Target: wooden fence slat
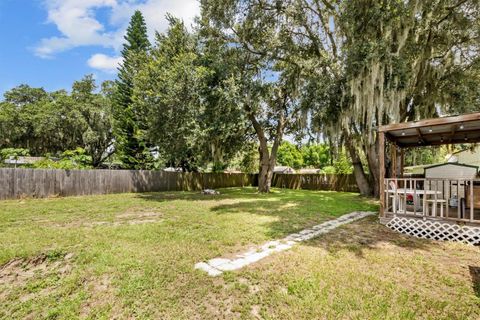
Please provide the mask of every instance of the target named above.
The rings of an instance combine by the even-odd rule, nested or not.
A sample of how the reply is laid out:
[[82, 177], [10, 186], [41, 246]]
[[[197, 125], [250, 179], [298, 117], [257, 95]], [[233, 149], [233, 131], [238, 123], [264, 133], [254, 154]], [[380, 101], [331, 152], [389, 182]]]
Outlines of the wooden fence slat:
[[14, 197], [14, 170], [8, 168], [0, 171], [0, 200], [12, 198]]

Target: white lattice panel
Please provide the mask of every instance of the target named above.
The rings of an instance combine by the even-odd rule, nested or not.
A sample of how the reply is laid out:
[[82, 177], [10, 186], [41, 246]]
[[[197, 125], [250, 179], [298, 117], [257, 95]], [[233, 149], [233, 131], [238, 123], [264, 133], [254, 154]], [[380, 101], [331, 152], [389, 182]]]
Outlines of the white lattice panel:
[[393, 217], [386, 225], [393, 230], [402, 233], [421, 238], [448, 241], [456, 241], [476, 245], [480, 244], [480, 227], [476, 227], [449, 223], [440, 221], [415, 219], [402, 217]]

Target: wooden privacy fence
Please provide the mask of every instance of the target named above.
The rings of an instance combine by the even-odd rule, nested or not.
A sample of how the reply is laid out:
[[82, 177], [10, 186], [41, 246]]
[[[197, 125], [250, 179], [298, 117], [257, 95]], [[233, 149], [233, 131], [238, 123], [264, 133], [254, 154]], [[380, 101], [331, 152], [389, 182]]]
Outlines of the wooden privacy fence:
[[354, 175], [352, 174], [274, 174], [272, 185], [273, 187], [295, 189], [324, 190], [338, 191], [355, 192], [359, 192]]
[[[0, 199], [14, 199], [24, 197], [68, 196], [135, 192], [174, 191], [192, 191], [213, 188], [257, 186], [258, 180], [258, 175], [241, 173], [190, 173], [155, 171], [129, 170], [68, 170], [46, 169], [0, 168]], [[302, 174], [275, 174], [272, 183], [273, 187], [296, 189], [324, 190], [358, 192], [354, 175]]]
[[156, 171], [128, 170], [68, 170], [46, 169], [0, 168], [0, 199], [12, 199], [24, 197], [66, 196], [100, 194], [135, 192], [172, 191], [181, 191], [200, 190], [208, 188], [237, 187], [256, 185], [256, 175], [240, 173], [187, 173]]

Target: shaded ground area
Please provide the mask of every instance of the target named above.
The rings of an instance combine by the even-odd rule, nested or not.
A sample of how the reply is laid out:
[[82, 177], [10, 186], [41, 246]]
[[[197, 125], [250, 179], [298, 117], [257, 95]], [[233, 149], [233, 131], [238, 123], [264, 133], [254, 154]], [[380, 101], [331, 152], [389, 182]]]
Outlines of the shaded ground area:
[[213, 318], [276, 319], [396, 318], [405, 319], [479, 319], [478, 271], [480, 266], [480, 248], [454, 243], [438, 243], [407, 237], [393, 232], [378, 223], [376, 218], [369, 218], [343, 226], [325, 235], [298, 245], [286, 252], [275, 254], [251, 266], [213, 278], [192, 267], [197, 262], [237, 252], [256, 244], [281, 237], [352, 211], [370, 211], [376, 209], [376, 204], [355, 194], [345, 193], [280, 190], [268, 195], [259, 195], [252, 189], [221, 189], [222, 195], [209, 196], [188, 192], [114, 195], [15, 201], [2, 201], [0, 211], [0, 318], [18, 319], [29, 318], [73, 319], [78, 318], [157, 319], [209, 319]]

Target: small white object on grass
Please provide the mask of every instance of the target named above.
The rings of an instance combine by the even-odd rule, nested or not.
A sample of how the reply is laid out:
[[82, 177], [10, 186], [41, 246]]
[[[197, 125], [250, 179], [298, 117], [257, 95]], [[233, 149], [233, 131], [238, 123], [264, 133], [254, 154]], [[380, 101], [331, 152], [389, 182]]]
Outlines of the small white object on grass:
[[202, 192], [202, 194], [209, 195], [218, 195], [221, 193], [217, 191], [212, 189], [204, 189]]

